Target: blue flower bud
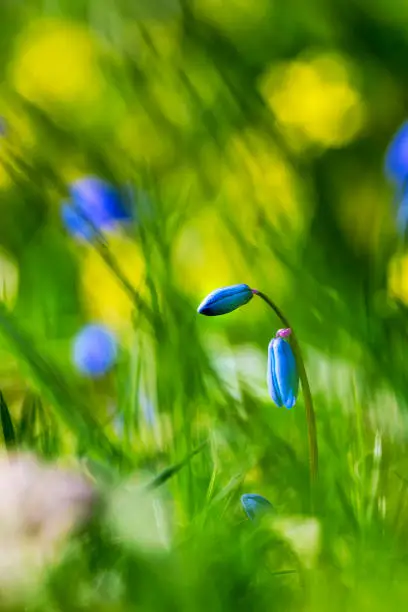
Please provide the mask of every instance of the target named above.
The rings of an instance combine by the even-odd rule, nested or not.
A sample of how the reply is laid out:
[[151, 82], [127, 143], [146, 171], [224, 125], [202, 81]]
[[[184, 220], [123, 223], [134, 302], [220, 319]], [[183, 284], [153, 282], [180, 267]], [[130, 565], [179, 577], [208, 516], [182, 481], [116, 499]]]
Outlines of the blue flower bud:
[[398, 130], [390, 144], [387, 150], [385, 160], [385, 169], [388, 176], [398, 185], [402, 185], [408, 177], [408, 122], [405, 122]]
[[201, 303], [197, 310], [198, 313], [208, 316], [214, 316], [229, 313], [238, 308], [246, 304], [253, 297], [253, 293], [250, 287], [245, 284], [238, 284], [218, 289], [210, 293]]
[[241, 503], [244, 510], [246, 514], [250, 520], [255, 520], [261, 517], [266, 514], [274, 511], [272, 504], [265, 498], [257, 494], [245, 494], [241, 496]]
[[295, 405], [297, 397], [299, 380], [295, 358], [291, 347], [289, 343], [279, 336], [272, 339], [269, 345], [268, 352], [268, 357], [267, 380], [269, 393], [274, 403], [279, 407], [285, 406], [287, 408], [291, 408]]
[[[99, 231], [112, 230], [118, 223], [130, 221], [132, 217], [130, 209], [122, 196], [117, 189], [108, 183], [96, 177], [88, 177], [76, 181], [70, 185], [70, 201], [63, 204], [61, 211], [63, 222], [70, 233], [88, 240], [94, 235], [92, 224]], [[88, 222], [88, 218], [92, 225]]]
[[117, 356], [117, 342], [115, 337], [110, 330], [101, 325], [95, 324], [91, 324], [84, 327], [77, 335], [74, 340], [72, 357], [75, 365], [81, 373], [91, 377], [99, 377], [106, 373], [111, 367], [115, 361]]

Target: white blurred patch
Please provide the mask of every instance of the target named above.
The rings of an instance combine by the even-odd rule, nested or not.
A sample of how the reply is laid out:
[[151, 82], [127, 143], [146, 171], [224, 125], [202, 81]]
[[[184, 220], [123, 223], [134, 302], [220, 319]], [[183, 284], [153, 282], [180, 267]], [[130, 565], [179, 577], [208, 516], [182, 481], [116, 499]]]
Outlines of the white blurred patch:
[[41, 463], [32, 455], [17, 454], [0, 457], [0, 595], [14, 599], [22, 599], [41, 586], [41, 578], [48, 565], [55, 562], [62, 544], [73, 530], [91, 517], [97, 495], [90, 483], [79, 474]]
[[233, 397], [238, 401], [242, 401], [242, 387], [244, 386], [255, 396], [262, 400], [267, 400], [268, 396], [266, 380], [267, 356], [267, 347], [264, 352], [251, 345], [244, 345], [232, 347], [226, 342], [222, 338], [213, 336], [209, 348], [212, 358], [213, 364], [216, 369], [219, 376]]
[[292, 517], [276, 517], [271, 523], [273, 529], [282, 539], [286, 541], [293, 551], [298, 557], [301, 563], [309, 570], [316, 565], [317, 559], [321, 549], [321, 528], [319, 523], [315, 518]]
[[149, 491], [139, 483], [127, 482], [112, 492], [107, 507], [107, 520], [113, 535], [120, 539], [123, 543], [141, 550], [157, 552], [165, 550], [170, 546], [170, 523], [168, 509], [163, 496], [160, 491]]

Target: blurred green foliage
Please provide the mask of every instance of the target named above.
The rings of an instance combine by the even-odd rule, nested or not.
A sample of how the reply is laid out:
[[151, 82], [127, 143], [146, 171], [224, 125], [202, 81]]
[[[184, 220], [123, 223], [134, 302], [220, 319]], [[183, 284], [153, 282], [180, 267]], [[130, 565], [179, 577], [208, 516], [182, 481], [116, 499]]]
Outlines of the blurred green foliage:
[[[0, 113], [5, 122], [0, 147], [1, 405], [5, 442], [54, 460], [84, 465], [106, 497], [106, 510], [92, 526], [68, 545], [23, 602], [10, 603], [11, 609], [83, 611], [230, 610], [400, 610], [407, 604], [407, 426], [408, 257], [395, 229], [391, 191], [383, 175], [383, 155], [389, 140], [404, 118], [408, 85], [408, 7], [395, 0], [309, 0], [29, 0], [2, 0], [0, 11]], [[293, 322], [304, 352], [316, 408], [321, 471], [311, 511], [303, 397], [292, 411], [277, 410], [268, 398], [265, 378], [267, 345], [280, 323], [256, 299], [235, 313], [214, 319], [198, 318], [195, 309], [206, 293], [217, 287], [242, 281], [269, 293]], [[135, 190], [138, 222], [97, 244], [78, 243], [64, 230], [59, 213], [71, 180], [90, 173]], [[113, 372], [97, 382], [81, 378], [74, 370], [70, 356], [72, 337], [85, 322], [96, 320], [109, 325], [119, 336], [122, 350]], [[264, 494], [277, 509], [277, 518], [255, 526], [246, 520], [238, 500], [242, 492]], [[157, 489], [135, 486], [156, 478]]]

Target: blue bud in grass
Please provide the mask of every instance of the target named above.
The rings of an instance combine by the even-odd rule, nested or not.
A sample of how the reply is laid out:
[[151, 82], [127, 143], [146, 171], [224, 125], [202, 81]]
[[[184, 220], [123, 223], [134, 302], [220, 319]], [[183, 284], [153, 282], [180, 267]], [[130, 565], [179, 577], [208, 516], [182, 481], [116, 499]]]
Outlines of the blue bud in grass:
[[[63, 221], [66, 227], [71, 234], [87, 239], [92, 238], [93, 232], [92, 224], [99, 231], [108, 231], [114, 229], [117, 224], [129, 221], [133, 218], [130, 208], [121, 193], [111, 184], [96, 177], [86, 177], [72, 183], [70, 187], [70, 201], [63, 204], [61, 211]], [[87, 222], [88, 218], [91, 224]]]
[[249, 286], [245, 284], [238, 284], [214, 290], [201, 303], [197, 310], [198, 313], [208, 316], [215, 316], [229, 313], [249, 302], [253, 296], [253, 292]]
[[402, 185], [408, 177], [408, 122], [404, 122], [395, 135], [390, 144], [387, 150], [385, 158], [385, 170], [388, 177], [394, 181], [398, 185]]
[[257, 494], [245, 494], [241, 496], [241, 503], [244, 510], [246, 514], [250, 520], [255, 520], [261, 517], [266, 514], [274, 511], [272, 504], [265, 498]]
[[76, 367], [81, 373], [94, 378], [102, 376], [111, 368], [115, 361], [117, 356], [117, 342], [115, 337], [111, 331], [105, 327], [98, 324], [89, 324], [82, 329], [77, 335], [74, 340], [72, 358]]
[[295, 357], [289, 343], [283, 338], [287, 336], [287, 330], [279, 330], [277, 336], [271, 340], [268, 350], [267, 380], [269, 393], [274, 403], [279, 407], [291, 408], [295, 405], [298, 393], [299, 379]]

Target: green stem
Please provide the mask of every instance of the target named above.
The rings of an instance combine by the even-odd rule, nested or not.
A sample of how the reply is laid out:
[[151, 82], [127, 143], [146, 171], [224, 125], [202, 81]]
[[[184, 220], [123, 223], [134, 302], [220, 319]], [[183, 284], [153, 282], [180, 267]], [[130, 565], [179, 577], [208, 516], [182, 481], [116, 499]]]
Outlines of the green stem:
[[268, 296], [257, 290], [253, 290], [253, 294], [258, 296], [267, 303], [270, 308], [274, 311], [285, 327], [291, 329], [291, 343], [295, 356], [297, 364], [304, 397], [307, 425], [309, 449], [309, 455], [310, 475], [312, 484], [316, 481], [318, 473], [318, 451], [315, 416], [312, 396], [305, 366], [300, 347], [292, 327], [288, 320], [282, 312]]

